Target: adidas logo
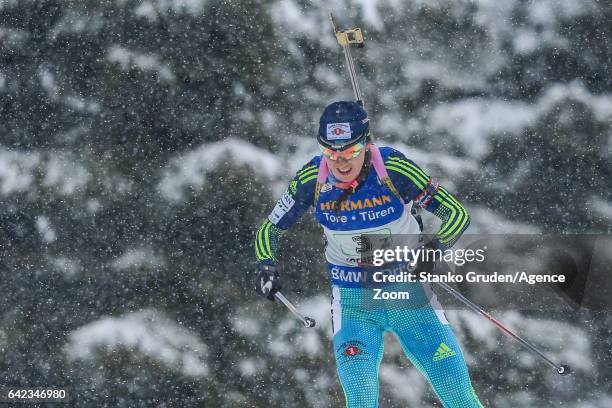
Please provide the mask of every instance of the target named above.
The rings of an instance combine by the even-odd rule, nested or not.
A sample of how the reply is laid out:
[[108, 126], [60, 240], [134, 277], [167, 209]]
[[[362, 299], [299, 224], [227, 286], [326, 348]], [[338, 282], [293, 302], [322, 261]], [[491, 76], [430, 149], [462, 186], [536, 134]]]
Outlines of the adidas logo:
[[451, 357], [456, 355], [456, 352], [454, 351], [443, 342], [439, 344], [439, 346], [433, 357], [433, 361], [436, 362], [446, 358]]

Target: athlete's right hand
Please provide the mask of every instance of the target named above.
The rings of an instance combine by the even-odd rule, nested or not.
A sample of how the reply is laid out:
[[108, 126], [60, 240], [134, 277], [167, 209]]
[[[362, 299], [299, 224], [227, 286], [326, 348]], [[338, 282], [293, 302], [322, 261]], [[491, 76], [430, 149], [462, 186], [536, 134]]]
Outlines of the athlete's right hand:
[[281, 284], [277, 266], [269, 264], [257, 264], [257, 272], [256, 276], [255, 289], [258, 294], [274, 302], [274, 294], [281, 289]]

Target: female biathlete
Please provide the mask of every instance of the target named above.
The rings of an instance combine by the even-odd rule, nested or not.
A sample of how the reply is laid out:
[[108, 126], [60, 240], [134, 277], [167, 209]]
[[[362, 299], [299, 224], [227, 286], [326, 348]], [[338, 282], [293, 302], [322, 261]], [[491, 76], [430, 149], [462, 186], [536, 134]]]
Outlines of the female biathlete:
[[[406, 355], [429, 381], [445, 408], [482, 407], [472, 387], [466, 364], [459, 345], [436, 298], [424, 283], [381, 283], [380, 272], [374, 280], [376, 268], [363, 262], [363, 252], [372, 246], [367, 237], [371, 236], [380, 241], [397, 242], [418, 247], [417, 237], [420, 232], [417, 220], [411, 213], [412, 206], [424, 208], [442, 220], [441, 228], [424, 247], [444, 250], [450, 248], [470, 224], [469, 215], [457, 199], [431, 179], [424, 171], [398, 151], [388, 147], [378, 147], [371, 142], [368, 115], [359, 103], [341, 101], [330, 104], [321, 115], [318, 140], [322, 154], [315, 157], [298, 172], [256, 235], [257, 274], [256, 291], [272, 301], [280, 286], [277, 264], [277, 245], [280, 235], [289, 228], [312, 206], [326, 237], [325, 254], [332, 286], [332, 311], [333, 345], [339, 379], [344, 390], [347, 408], [369, 408], [378, 406], [378, 372], [383, 353], [383, 333], [390, 330], [398, 338]], [[389, 296], [378, 301], [381, 290], [407, 294], [401, 298]], [[385, 265], [384, 270], [387, 275], [396, 268]]]

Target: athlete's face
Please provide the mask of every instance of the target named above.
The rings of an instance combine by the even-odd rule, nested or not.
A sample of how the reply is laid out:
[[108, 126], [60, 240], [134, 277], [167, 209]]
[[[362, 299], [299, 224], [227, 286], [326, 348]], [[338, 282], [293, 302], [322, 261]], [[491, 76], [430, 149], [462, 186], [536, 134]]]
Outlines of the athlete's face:
[[344, 158], [340, 157], [336, 160], [326, 159], [329, 167], [336, 179], [342, 182], [350, 182], [357, 178], [364, 164], [366, 148], [362, 148], [360, 154], [354, 158], [348, 160]]

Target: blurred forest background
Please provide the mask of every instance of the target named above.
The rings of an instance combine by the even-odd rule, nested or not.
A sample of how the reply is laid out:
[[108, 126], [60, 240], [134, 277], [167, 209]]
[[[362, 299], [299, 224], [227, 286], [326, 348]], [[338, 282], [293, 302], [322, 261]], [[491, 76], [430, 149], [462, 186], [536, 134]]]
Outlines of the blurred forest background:
[[[258, 299], [253, 290], [253, 234], [294, 172], [318, 151], [314, 140], [319, 114], [329, 101], [352, 98], [342, 56], [326, 17], [333, 10], [340, 26], [359, 25], [366, 36], [367, 48], [353, 52], [376, 140], [400, 149], [464, 201], [473, 218], [472, 233], [610, 233], [612, 217], [612, 5], [609, 0], [374, 0], [351, 1], [235, 0], [0, 0], [0, 384], [14, 386], [67, 386], [77, 406], [331, 407], [344, 405], [330, 345], [329, 288], [322, 259], [320, 230], [308, 216], [282, 243], [285, 293], [321, 323], [314, 331], [304, 331], [282, 307]], [[612, 320], [606, 310], [574, 310], [558, 313], [543, 311], [500, 311], [498, 316], [552, 355], [573, 365], [576, 375], [561, 378], [470, 312], [453, 309], [448, 316], [461, 339], [481, 401], [490, 407], [612, 407]], [[381, 374], [381, 406], [440, 406], [420, 374], [402, 354], [399, 345], [389, 336]]]

